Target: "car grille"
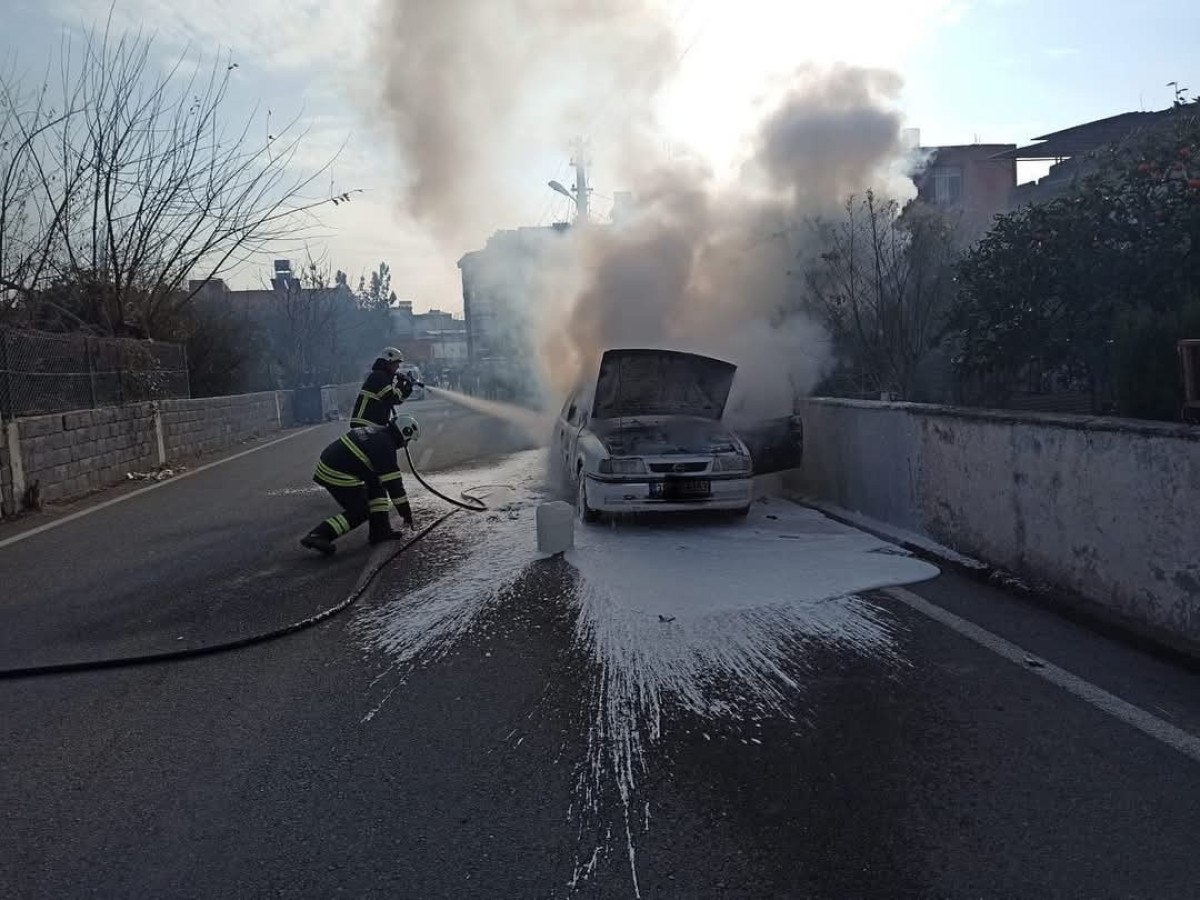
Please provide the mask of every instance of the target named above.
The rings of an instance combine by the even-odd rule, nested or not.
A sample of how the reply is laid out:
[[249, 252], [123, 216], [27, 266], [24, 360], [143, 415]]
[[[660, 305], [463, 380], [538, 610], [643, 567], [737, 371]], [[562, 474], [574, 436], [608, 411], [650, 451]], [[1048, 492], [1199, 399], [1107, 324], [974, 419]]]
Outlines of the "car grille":
[[653, 463], [649, 464], [649, 469], [652, 473], [659, 474], [693, 474], [703, 472], [708, 468], [709, 463], [705, 461], [698, 462], [668, 463]]

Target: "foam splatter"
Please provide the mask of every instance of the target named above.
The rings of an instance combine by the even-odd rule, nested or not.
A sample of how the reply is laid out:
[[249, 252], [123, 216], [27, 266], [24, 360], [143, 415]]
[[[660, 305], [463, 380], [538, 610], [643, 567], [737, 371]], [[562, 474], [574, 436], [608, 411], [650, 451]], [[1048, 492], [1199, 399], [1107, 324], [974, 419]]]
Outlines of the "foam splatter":
[[[888, 659], [900, 666], [885, 616], [857, 594], [880, 587], [920, 581], [937, 575], [937, 569], [878, 539], [787, 501], [769, 499], [756, 504], [749, 520], [578, 528], [576, 550], [567, 557], [578, 576], [574, 595], [562, 601], [575, 604], [576, 646], [592, 663], [586, 694], [586, 757], [579, 765], [571, 812], [582, 841], [570, 885], [576, 888], [593, 876], [599, 860], [612, 851], [614, 829], [623, 840], [633, 891], [638, 895], [636, 834], [650, 827], [652, 812], [640, 792], [651, 750], [663, 738], [669, 710], [680, 709], [712, 723], [712, 732], [736, 731], [749, 721], [803, 717], [808, 651], [817, 646]], [[512, 458], [503, 468], [457, 473], [456, 482], [511, 481], [516, 487], [499, 512], [458, 522], [469, 549], [454, 569], [418, 591], [368, 614], [364, 633], [399, 664], [440, 658], [534, 561], [533, 525], [536, 503], [548, 496], [541, 478], [543, 455], [529, 452]], [[621, 822], [604, 822], [608, 798], [616, 797]]]

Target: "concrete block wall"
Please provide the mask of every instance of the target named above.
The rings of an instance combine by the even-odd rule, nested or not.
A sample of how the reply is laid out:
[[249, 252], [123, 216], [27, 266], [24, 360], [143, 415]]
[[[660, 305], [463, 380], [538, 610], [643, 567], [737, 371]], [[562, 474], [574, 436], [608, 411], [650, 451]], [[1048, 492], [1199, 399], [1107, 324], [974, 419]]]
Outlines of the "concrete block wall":
[[1059, 414], [1017, 413], [898, 403], [812, 399], [805, 410], [805, 463], [791, 483], [799, 492], [927, 538], [966, 555], [1083, 597], [1136, 625], [1200, 646], [1200, 429], [1188, 426]]
[[359, 382], [322, 386], [322, 406], [327, 418], [335, 411], [343, 417], [348, 419], [351, 415], [361, 387]]
[[[165, 464], [184, 463], [293, 424], [293, 395], [289, 390], [218, 398], [177, 400], [118, 406], [18, 419], [5, 425], [0, 434], [0, 517], [20, 512], [24, 487], [38, 481], [41, 500], [50, 502], [68, 500], [125, 480], [128, 472], [150, 470]], [[18, 464], [14, 464], [12, 447], [16, 448]]]
[[164, 444], [167, 461], [181, 462], [221, 450], [238, 443], [277, 429], [281, 426], [282, 404], [276, 405], [276, 392], [198, 399], [160, 401]]
[[123, 480], [129, 471], [153, 469], [158, 463], [158, 457], [153, 404], [143, 403], [19, 419], [17, 423], [25, 485], [37, 483], [42, 501], [54, 501], [72, 498]]

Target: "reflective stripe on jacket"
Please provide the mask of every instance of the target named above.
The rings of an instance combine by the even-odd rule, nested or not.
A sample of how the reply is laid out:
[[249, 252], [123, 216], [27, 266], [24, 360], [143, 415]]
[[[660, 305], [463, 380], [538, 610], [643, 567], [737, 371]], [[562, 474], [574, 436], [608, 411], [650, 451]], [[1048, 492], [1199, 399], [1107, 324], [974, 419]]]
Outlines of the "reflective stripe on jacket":
[[351, 427], [367, 427], [373, 425], [385, 426], [390, 419], [393, 407], [402, 402], [402, 398], [395, 385], [394, 376], [381, 369], [372, 369], [360, 389], [351, 419]]
[[372, 495], [387, 493], [392, 498], [404, 497], [405, 492], [397, 461], [397, 440], [390, 428], [373, 426], [353, 429], [330, 444], [322, 451], [313, 479], [323, 485], [342, 487], [366, 486]]

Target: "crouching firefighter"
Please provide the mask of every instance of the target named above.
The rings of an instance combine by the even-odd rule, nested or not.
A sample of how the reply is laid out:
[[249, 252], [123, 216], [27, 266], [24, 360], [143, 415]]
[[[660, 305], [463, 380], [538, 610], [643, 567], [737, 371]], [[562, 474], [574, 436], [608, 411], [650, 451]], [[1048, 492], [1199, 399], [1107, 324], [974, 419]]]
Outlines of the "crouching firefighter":
[[329, 556], [335, 552], [334, 541], [369, 520], [369, 542], [373, 544], [400, 538], [402, 533], [392, 530], [388, 513], [393, 505], [408, 527], [413, 527], [413, 517], [397, 462], [397, 451], [420, 436], [417, 422], [411, 416], [398, 416], [387, 425], [355, 428], [326, 447], [320, 455], [313, 480], [326, 489], [341, 508], [342, 512], [323, 521], [300, 540], [302, 546]]
[[393, 347], [386, 347], [374, 362], [371, 370], [363, 384], [356, 399], [351, 421], [351, 427], [385, 426], [392, 417], [393, 408], [408, 398], [413, 390], [413, 384], [407, 376], [399, 374], [399, 367], [404, 362], [401, 351]]

